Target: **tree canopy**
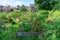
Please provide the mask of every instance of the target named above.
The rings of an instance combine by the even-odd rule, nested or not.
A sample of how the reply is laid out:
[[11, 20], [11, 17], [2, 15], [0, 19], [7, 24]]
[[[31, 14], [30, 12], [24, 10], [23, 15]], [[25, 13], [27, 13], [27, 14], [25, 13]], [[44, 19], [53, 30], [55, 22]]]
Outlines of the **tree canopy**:
[[60, 1], [56, 0], [35, 0], [35, 3], [38, 9], [48, 10], [52, 10], [55, 5]]

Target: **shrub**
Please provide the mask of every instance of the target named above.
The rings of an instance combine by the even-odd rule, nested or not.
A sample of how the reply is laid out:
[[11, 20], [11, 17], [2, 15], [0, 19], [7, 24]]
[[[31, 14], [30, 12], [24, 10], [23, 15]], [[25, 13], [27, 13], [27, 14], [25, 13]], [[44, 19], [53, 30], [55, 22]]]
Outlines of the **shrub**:
[[[58, 36], [60, 32], [58, 31], [60, 28], [60, 24], [59, 26], [60, 22], [60, 18], [59, 20], [60, 16], [60, 12], [58, 11], [54, 11], [54, 12], [50, 14], [47, 21], [44, 25], [46, 28], [46, 32], [45, 36], [47, 40], [59, 40], [59, 38], [60, 36]], [[48, 22], [49, 21], [51, 22]]]
[[[19, 40], [20, 38], [19, 39], [16, 37], [16, 33], [19, 29], [20, 32], [38, 32], [42, 33], [42, 37], [41, 35], [38, 39], [40, 38], [40, 40], [43, 40], [41, 39], [46, 40], [44, 39], [49, 40], [60, 40], [60, 30], [59, 32], [60, 28], [60, 12], [58, 11], [53, 11], [55, 12], [48, 14], [50, 13], [46, 10], [41, 10], [35, 13], [33, 13], [29, 11], [25, 14], [23, 15], [21, 15], [19, 11], [18, 13], [16, 12], [12, 12], [8, 14], [1, 14], [0, 18], [0, 22], [1, 22], [5, 23], [0, 25], [1, 26], [0, 29], [0, 36], [1, 34], [0, 38], [4, 40], [8, 40], [9, 39], [9, 40], [13, 40], [17, 39]], [[20, 21], [19, 21], [15, 18], [20, 18]], [[5, 26], [5, 31], [3, 31], [4, 27], [2, 26]], [[20, 16], [15, 16], [18, 14]], [[11, 20], [9, 19], [12, 19], [12, 23]], [[7, 22], [7, 23], [4, 22], [8, 21]], [[15, 23], [17, 24], [12, 24]], [[2, 20], [1, 18], [2, 16]], [[30, 38], [29, 36], [28, 38]], [[13, 14], [12, 15], [12, 13], [13, 13]], [[10, 20], [10, 23], [9, 21]], [[22, 38], [21, 37], [21, 39], [22, 39]], [[8, 39], [7, 39], [7, 38], [8, 38]]]
[[43, 23], [44, 23], [46, 18], [48, 15], [49, 14], [47, 10], [43, 10], [41, 11], [40, 11], [34, 14], [31, 12], [27, 12], [25, 15], [21, 16], [21, 23], [23, 24], [20, 24], [24, 26], [24, 29], [26, 27], [25, 31], [26, 30], [30, 31], [29, 30], [31, 29], [28, 28], [30, 28], [34, 31], [32, 32], [36, 31], [36, 32], [41, 30], [43, 28], [41, 27]]

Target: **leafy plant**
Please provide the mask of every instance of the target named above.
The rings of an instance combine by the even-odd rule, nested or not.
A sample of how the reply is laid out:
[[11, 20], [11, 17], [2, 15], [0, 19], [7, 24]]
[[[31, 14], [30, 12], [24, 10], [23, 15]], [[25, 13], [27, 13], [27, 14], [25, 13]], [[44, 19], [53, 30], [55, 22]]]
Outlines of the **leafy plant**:
[[38, 9], [41, 10], [39, 9], [48, 10], [52, 10], [54, 6], [58, 3], [59, 0], [35, 0], [35, 3]]

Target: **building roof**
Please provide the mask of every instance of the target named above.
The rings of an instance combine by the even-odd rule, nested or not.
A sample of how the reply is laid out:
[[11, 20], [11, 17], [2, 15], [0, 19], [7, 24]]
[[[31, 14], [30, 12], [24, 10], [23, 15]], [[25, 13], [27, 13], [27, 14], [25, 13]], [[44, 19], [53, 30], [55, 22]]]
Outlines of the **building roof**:
[[0, 10], [9, 10], [14, 9], [6, 6], [1, 6], [0, 4]]

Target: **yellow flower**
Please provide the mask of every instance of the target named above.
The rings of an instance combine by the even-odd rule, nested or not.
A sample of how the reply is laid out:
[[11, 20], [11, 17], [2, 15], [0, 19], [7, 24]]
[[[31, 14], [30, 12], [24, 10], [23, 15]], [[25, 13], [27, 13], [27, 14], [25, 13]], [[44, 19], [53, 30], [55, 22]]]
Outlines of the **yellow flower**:
[[19, 22], [19, 19], [18, 18], [15, 20]]

